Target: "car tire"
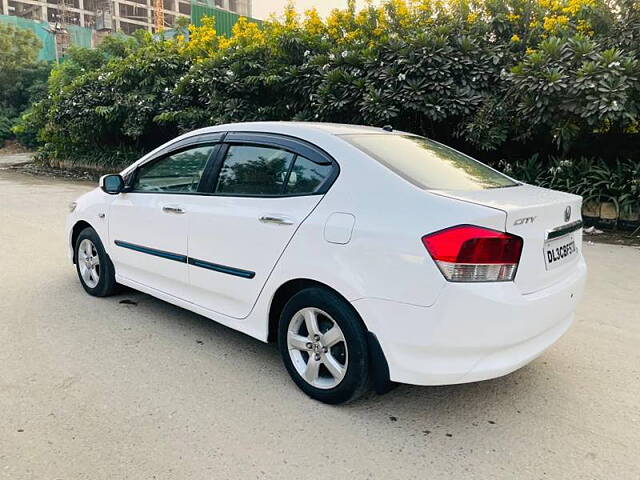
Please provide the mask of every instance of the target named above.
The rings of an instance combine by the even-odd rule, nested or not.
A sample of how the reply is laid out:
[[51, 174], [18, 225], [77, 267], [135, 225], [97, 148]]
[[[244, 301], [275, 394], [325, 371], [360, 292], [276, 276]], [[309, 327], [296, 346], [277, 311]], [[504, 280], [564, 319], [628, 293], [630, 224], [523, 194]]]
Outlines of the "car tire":
[[98, 297], [104, 297], [112, 295], [117, 290], [117, 284], [115, 280], [115, 269], [96, 231], [92, 228], [88, 227], [81, 231], [76, 240], [74, 253], [77, 273], [84, 290], [90, 295]]
[[292, 296], [283, 309], [279, 320], [278, 333], [278, 345], [285, 367], [298, 387], [312, 398], [327, 404], [340, 404], [355, 400], [370, 388], [369, 359], [366, 332], [361, 320], [351, 305], [337, 294], [327, 289], [314, 287], [305, 289]]

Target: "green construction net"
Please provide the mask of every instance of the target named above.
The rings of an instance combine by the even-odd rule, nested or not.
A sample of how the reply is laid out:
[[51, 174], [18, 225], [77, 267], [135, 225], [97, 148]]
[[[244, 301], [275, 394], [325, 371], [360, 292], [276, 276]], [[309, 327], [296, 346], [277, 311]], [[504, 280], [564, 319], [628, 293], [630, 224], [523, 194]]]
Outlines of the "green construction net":
[[[12, 16], [0, 15], [0, 23], [4, 23], [11, 24], [19, 28], [31, 30], [35, 33], [42, 43], [42, 47], [39, 53], [39, 59], [50, 61], [55, 59], [55, 43], [54, 36], [48, 32], [50, 25], [46, 22], [44, 22]], [[92, 44], [93, 33], [91, 29], [75, 26], [68, 26], [67, 29], [70, 35], [70, 44], [91, 48]]]
[[[217, 34], [229, 37], [231, 36], [233, 27], [241, 16], [237, 14], [211, 6], [207, 2], [203, 2], [196, 0], [191, 0], [191, 22], [193, 25], [200, 26], [202, 25], [202, 18], [207, 16], [211, 17], [215, 17], [215, 26]], [[254, 18], [246, 17], [251, 21], [261, 25], [262, 21]]]

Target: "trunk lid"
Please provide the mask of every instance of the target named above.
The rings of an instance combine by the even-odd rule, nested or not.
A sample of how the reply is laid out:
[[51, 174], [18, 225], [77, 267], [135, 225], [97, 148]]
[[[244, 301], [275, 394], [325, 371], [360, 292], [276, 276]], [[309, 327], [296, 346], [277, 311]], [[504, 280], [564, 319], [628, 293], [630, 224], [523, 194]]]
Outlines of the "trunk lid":
[[523, 184], [513, 187], [463, 191], [431, 191], [437, 194], [505, 211], [505, 231], [523, 238], [523, 250], [514, 282], [523, 293], [531, 293], [549, 286], [563, 279], [575, 269], [582, 252], [582, 231], [577, 222], [581, 221], [581, 213], [582, 197], [571, 194]]

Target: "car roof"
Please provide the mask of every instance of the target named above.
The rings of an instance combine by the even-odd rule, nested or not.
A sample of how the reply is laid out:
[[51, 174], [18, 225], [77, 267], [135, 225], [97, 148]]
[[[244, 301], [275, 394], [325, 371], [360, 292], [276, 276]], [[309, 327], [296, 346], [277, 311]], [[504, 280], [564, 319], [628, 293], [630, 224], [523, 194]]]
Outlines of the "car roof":
[[249, 122], [233, 123], [209, 127], [196, 131], [201, 133], [205, 131], [213, 132], [216, 131], [247, 131], [269, 133], [286, 133], [297, 134], [317, 132], [334, 135], [365, 134], [369, 134], [376, 133], [380, 134], [399, 133], [406, 133], [398, 131], [389, 132], [380, 127], [335, 123], [313, 122], [289, 121], [265, 121], [261, 122]]
[[[208, 133], [229, 132], [267, 133], [287, 135], [311, 141], [317, 140], [319, 136], [331, 135], [336, 136], [355, 134], [373, 134], [392, 135], [401, 134], [405, 135], [409, 133], [395, 130], [391, 132], [380, 127], [333, 123], [292, 121], [263, 121], [259, 122], [241, 122], [224, 124], [206, 127], [191, 131], [173, 139], [170, 144], [195, 136]], [[137, 166], [145, 163], [169, 144], [164, 144], [148, 153], [125, 169], [120, 173], [125, 174]]]

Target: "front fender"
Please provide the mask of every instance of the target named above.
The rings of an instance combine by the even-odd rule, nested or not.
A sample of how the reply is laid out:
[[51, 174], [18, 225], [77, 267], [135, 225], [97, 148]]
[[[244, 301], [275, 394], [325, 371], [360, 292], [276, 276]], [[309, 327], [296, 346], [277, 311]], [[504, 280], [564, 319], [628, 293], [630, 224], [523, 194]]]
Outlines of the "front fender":
[[77, 198], [75, 211], [69, 213], [66, 220], [67, 244], [67, 251], [69, 259], [74, 262], [74, 234], [77, 234], [76, 227], [78, 224], [85, 223], [96, 231], [102, 242], [107, 253], [110, 254], [108, 230], [108, 217], [112, 196], [104, 193], [97, 188]]

